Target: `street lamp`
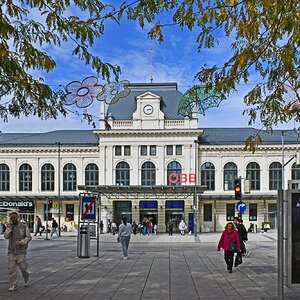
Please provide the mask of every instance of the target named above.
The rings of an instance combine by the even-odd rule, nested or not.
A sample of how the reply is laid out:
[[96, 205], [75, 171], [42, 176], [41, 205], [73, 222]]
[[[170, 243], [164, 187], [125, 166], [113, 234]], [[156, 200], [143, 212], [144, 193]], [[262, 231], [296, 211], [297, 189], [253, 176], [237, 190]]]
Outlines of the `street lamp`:
[[198, 179], [198, 159], [197, 161], [198, 153], [198, 149], [197, 144], [198, 146], [198, 140], [194, 140], [195, 148], [195, 174], [196, 174], [194, 192], [193, 206], [194, 222], [194, 236], [197, 236], [197, 221], [198, 203], [197, 187]]
[[58, 179], [58, 226], [59, 238], [61, 235], [61, 220], [60, 222], [61, 214], [60, 216], [61, 208], [61, 201], [60, 186], [61, 178], [60, 180], [61, 170], [61, 143], [59, 142], [57, 142], [58, 148], [58, 171], [57, 175]]

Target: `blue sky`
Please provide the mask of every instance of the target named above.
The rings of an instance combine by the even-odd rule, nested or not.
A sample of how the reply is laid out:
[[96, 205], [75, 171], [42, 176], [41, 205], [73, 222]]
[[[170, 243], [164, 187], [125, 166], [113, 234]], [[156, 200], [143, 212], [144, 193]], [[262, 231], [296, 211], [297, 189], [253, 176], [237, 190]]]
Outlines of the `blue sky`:
[[[137, 23], [124, 19], [119, 26], [111, 21], [107, 22], [104, 36], [96, 42], [91, 51], [101, 57], [103, 61], [120, 65], [122, 70], [121, 79], [126, 79], [132, 82], [150, 82], [150, 49], [152, 49], [152, 70], [153, 82], [177, 82], [180, 91], [184, 93], [189, 87], [198, 82], [193, 80], [195, 75], [203, 64], [222, 64], [230, 54], [230, 38], [220, 36], [220, 45], [213, 49], [204, 49], [198, 52], [196, 40], [197, 31], [182, 30], [176, 27], [166, 27], [164, 31], [165, 39], [161, 44], [148, 38], [147, 33], [150, 28], [149, 24], [143, 29], [139, 27]], [[228, 99], [222, 102], [218, 108], [212, 108], [207, 111], [205, 116], [199, 115], [199, 124], [200, 128], [211, 127], [248, 127], [248, 116], [242, 116], [242, 111], [246, 108], [243, 102], [243, 97], [255, 84], [256, 75], [252, 74], [250, 81], [247, 85], [238, 85], [238, 92], [233, 93]], [[97, 75], [90, 68], [71, 55], [74, 45], [70, 42], [59, 46], [52, 46], [45, 48], [53, 56], [57, 63], [57, 67], [53, 72], [46, 74], [35, 72], [35, 75], [44, 77], [46, 82], [56, 89], [60, 85], [66, 86], [70, 82], [75, 80], [82, 81], [86, 76]], [[91, 125], [81, 121], [79, 117], [71, 113], [66, 118], [60, 117], [56, 120], [50, 120], [42, 121], [35, 117], [23, 117], [16, 119], [10, 117], [8, 123], [2, 123], [0, 129], [4, 132], [43, 132], [62, 129], [93, 129]], [[100, 111], [100, 103], [96, 101], [93, 105], [88, 108], [89, 113], [98, 116]], [[294, 122], [290, 122], [278, 128], [288, 128], [299, 127]], [[253, 127], [260, 128], [260, 124], [256, 123]], [[100, 78], [99, 83], [104, 83]], [[97, 126], [99, 121], [95, 120]]]

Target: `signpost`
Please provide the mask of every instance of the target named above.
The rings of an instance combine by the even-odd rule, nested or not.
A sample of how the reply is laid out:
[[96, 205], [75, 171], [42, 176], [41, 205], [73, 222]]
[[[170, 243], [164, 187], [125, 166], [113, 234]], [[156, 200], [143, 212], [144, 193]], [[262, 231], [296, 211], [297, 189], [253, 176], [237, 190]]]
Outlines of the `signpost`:
[[81, 220], [85, 220], [94, 221], [96, 220], [96, 201], [97, 197], [95, 196], [83, 196], [82, 199], [82, 206], [81, 204], [82, 211], [82, 215]]
[[77, 253], [78, 257], [85, 258], [90, 257], [90, 240], [91, 230], [96, 227], [97, 229], [97, 256], [99, 256], [99, 243], [100, 209], [100, 196], [98, 195], [85, 193], [81, 193], [79, 199], [78, 229]]
[[241, 213], [244, 213], [246, 211], [247, 207], [246, 203], [242, 201], [240, 201], [236, 203], [236, 210]]

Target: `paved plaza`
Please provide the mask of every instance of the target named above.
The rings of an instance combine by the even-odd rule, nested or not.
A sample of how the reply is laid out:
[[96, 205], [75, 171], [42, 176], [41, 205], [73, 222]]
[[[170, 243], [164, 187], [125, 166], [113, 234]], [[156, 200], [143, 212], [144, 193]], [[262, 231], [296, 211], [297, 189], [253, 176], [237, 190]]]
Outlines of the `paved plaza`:
[[[105, 234], [101, 235], [100, 256], [96, 258], [96, 240], [91, 240], [91, 258], [81, 259], [76, 256], [76, 235], [68, 233], [62, 233], [62, 237], [45, 240], [45, 236], [39, 237], [34, 237], [30, 244], [28, 255], [30, 278], [30, 287], [23, 288], [23, 281], [19, 272], [19, 283], [17, 291], [9, 292], [6, 250], [8, 244], [1, 235], [0, 240], [1, 261], [0, 288], [0, 299], [20, 299], [24, 300], [47, 299], [77, 300], [110, 299], [116, 300], [155, 299], [189, 300], [196, 299], [277, 299], [276, 232], [272, 231], [266, 234], [258, 233], [249, 234], [249, 241], [246, 246], [251, 252], [249, 257], [244, 259], [243, 264], [234, 269], [232, 274], [228, 273], [223, 257], [223, 252], [216, 252], [216, 245], [221, 233], [201, 233], [196, 237], [175, 235], [171, 237], [165, 234], [148, 236], [132, 236], [128, 260], [122, 260], [120, 244], [116, 242], [117, 236]], [[294, 289], [285, 288], [285, 299], [300, 299], [300, 289]]]

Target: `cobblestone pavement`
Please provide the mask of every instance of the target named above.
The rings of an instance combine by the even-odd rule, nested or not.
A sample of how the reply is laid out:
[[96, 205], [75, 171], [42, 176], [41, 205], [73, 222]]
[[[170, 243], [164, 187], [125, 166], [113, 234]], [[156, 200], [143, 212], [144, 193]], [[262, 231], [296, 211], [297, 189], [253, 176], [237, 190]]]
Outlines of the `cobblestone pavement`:
[[[116, 236], [105, 234], [101, 235], [100, 242], [100, 255], [96, 258], [96, 240], [91, 240], [91, 258], [80, 259], [76, 255], [76, 237], [69, 233], [62, 233], [62, 237], [45, 241], [45, 237], [34, 237], [30, 244], [28, 255], [30, 278], [30, 287], [24, 288], [20, 272], [18, 290], [13, 292], [8, 292], [8, 279], [6, 249], [8, 243], [0, 236], [0, 249], [1, 253], [0, 268], [0, 299], [20, 299], [24, 300], [45, 299], [78, 300], [111, 299], [115, 300], [156, 299], [188, 300], [199, 299], [277, 299], [276, 231], [265, 234], [250, 234], [247, 247], [251, 252], [249, 257], [243, 259], [243, 264], [234, 269], [232, 274], [228, 274], [223, 257], [223, 252], [216, 252], [216, 246], [220, 233], [206, 233], [200, 234], [196, 237], [175, 235], [171, 237], [167, 235], [147, 236], [133, 236], [130, 244], [128, 260], [122, 260], [120, 245], [116, 241]], [[300, 299], [300, 288], [285, 288], [285, 299]]]

